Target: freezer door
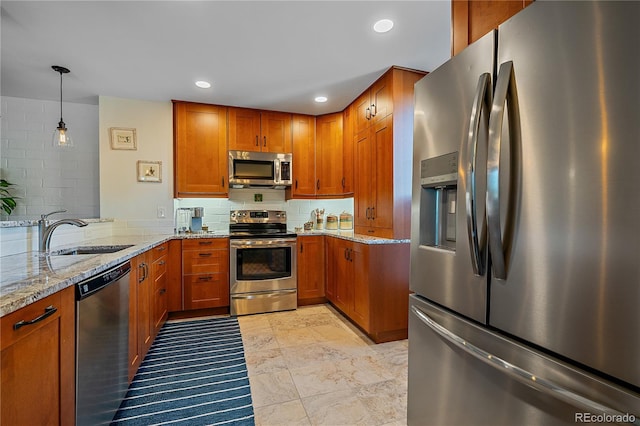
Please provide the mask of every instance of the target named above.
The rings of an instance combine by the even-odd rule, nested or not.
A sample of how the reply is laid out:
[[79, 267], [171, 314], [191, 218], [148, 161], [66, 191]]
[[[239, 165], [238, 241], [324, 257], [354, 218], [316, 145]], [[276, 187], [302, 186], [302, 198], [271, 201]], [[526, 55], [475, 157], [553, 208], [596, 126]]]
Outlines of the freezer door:
[[[484, 195], [488, 115], [490, 104], [486, 105], [491, 95], [495, 33], [490, 33], [467, 48], [458, 55], [415, 84], [413, 177], [411, 239], [411, 267], [410, 286], [411, 290], [477, 321], [486, 322], [486, 251], [483, 244], [485, 222]], [[444, 163], [441, 169], [437, 159], [433, 173], [427, 170], [429, 175], [445, 174], [429, 181], [422, 176], [425, 172], [424, 160], [431, 161], [438, 156]], [[470, 125], [478, 138], [470, 138]], [[449, 162], [458, 160], [451, 173]], [[479, 107], [474, 109], [475, 99], [479, 100]], [[442, 186], [443, 179], [449, 179], [446, 186]], [[485, 96], [478, 95], [482, 90]]]
[[623, 423], [640, 424], [640, 395], [623, 389], [487, 330], [415, 296], [410, 296], [408, 400], [408, 425], [469, 425], [564, 425], [594, 422], [595, 416], [610, 416], [596, 423]]
[[[499, 202], [499, 231], [492, 232], [492, 210], [488, 205], [493, 274], [490, 281], [490, 325], [640, 388], [640, 308], [640, 169], [637, 165], [640, 154], [640, 57], [638, 53], [640, 2], [536, 2], [499, 27], [498, 60], [499, 71], [490, 126], [499, 124], [493, 114], [505, 104], [498, 93], [511, 63], [520, 116], [520, 146], [501, 141], [501, 161], [489, 165], [489, 175], [496, 172], [501, 180], [499, 195], [489, 186], [488, 199]], [[508, 163], [516, 165], [510, 173], [501, 169]], [[490, 146], [495, 148], [495, 140], [490, 137]], [[503, 131], [511, 117], [505, 117]]]

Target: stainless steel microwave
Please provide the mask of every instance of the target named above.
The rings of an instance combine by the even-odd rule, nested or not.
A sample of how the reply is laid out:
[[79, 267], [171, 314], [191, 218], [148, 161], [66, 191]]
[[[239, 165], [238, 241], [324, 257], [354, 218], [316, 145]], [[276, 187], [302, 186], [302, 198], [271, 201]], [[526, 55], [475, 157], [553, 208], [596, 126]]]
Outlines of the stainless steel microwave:
[[229, 151], [229, 186], [232, 188], [255, 187], [259, 187], [283, 189], [292, 184], [292, 153], [277, 153], [242, 151]]

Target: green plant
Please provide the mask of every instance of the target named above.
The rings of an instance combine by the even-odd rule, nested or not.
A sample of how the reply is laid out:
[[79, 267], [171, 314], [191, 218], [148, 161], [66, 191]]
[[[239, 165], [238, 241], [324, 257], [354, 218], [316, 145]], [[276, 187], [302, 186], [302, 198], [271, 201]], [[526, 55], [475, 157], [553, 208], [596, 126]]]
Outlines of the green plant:
[[10, 191], [10, 188], [15, 185], [9, 182], [4, 179], [0, 179], [0, 193], [1, 207], [7, 214], [11, 214], [11, 213], [16, 206], [16, 202]]

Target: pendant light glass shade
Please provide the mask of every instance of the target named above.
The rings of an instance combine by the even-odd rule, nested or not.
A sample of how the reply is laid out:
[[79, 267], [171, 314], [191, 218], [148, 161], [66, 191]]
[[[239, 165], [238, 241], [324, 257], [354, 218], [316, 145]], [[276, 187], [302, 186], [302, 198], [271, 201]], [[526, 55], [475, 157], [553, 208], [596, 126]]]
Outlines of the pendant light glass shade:
[[66, 148], [73, 147], [73, 140], [63, 120], [62, 115], [62, 75], [71, 72], [67, 68], [55, 65], [51, 67], [57, 72], [60, 73], [60, 120], [57, 128], [53, 131], [52, 143], [55, 147]]
[[58, 128], [54, 129], [52, 141], [53, 145], [62, 148], [68, 148], [73, 147], [73, 141], [65, 124], [62, 120], [61, 122], [60, 120]]

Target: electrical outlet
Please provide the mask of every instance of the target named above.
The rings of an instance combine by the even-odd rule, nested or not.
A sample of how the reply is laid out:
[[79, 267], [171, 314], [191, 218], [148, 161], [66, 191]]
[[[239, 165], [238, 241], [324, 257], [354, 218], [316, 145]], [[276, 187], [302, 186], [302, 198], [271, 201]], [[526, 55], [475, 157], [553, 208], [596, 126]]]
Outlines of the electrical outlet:
[[158, 206], [157, 209], [157, 218], [165, 218], [166, 216], [166, 211], [165, 207], [162, 206]]

